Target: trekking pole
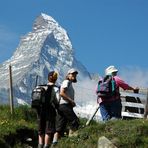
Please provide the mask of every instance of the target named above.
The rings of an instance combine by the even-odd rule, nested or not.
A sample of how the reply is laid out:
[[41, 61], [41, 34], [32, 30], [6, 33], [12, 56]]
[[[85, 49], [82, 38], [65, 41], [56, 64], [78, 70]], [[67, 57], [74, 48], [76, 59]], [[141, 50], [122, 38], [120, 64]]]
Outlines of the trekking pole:
[[99, 108], [99, 104], [98, 104], [95, 110], [86, 123], [86, 126], [88, 126], [93, 119], [97, 112], [100, 107]]

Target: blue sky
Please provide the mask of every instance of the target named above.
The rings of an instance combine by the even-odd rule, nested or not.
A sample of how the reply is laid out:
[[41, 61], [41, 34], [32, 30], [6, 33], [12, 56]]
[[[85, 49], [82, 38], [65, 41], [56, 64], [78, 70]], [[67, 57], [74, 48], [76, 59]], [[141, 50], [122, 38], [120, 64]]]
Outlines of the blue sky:
[[23, 1], [19, 0], [1, 0], [0, 5], [0, 64], [9, 58], [10, 58], [18, 45], [20, 40], [20, 37], [26, 34], [32, 30], [32, 26], [36, 17], [42, 13], [45, 13], [53, 17], [68, 33], [75, 51], [76, 58], [87, 68], [89, 72], [99, 73], [103, 73], [105, 68], [110, 65], [115, 65], [118, 69], [122, 69], [124, 67], [131, 67], [141, 69], [147, 71], [148, 42], [148, 0], [72, 0], [27, 0]]

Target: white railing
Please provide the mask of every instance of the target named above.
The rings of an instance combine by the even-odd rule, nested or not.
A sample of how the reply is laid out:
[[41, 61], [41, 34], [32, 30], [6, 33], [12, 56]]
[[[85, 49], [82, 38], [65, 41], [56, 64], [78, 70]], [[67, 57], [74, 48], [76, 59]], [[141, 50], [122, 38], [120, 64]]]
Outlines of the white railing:
[[136, 93], [138, 94], [127, 92], [121, 92], [122, 107], [122, 117], [125, 118], [147, 118], [148, 112], [148, 97], [147, 93], [143, 94], [139, 93], [140, 94]]

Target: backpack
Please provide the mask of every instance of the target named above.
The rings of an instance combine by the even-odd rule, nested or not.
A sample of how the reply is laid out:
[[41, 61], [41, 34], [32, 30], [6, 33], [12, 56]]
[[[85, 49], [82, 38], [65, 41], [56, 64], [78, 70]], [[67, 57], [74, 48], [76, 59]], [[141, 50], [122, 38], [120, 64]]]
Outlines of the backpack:
[[116, 83], [113, 77], [114, 76], [108, 75], [106, 76], [101, 80], [99, 80], [97, 89], [97, 93], [98, 97], [105, 98], [103, 99], [108, 99], [113, 96], [115, 96], [116, 92]]
[[47, 91], [49, 86], [46, 84], [44, 85], [38, 85], [32, 90], [31, 99], [31, 107], [36, 109], [39, 108], [44, 104], [45, 104], [46, 94], [47, 96]]

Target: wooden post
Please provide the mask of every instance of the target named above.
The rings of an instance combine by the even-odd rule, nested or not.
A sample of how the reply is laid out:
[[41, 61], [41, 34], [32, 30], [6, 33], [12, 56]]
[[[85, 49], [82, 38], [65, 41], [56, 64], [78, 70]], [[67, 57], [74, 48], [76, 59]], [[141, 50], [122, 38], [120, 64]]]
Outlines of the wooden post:
[[36, 81], [35, 88], [37, 86], [38, 82], [38, 74], [36, 77]]
[[146, 102], [144, 114], [144, 118], [147, 118], [148, 114], [148, 90], [147, 88], [147, 93]]
[[10, 99], [10, 109], [12, 115], [14, 112], [13, 98], [13, 93], [12, 80], [12, 74], [11, 63], [9, 66], [9, 84], [10, 90], [9, 88], [10, 92], [9, 91]]

